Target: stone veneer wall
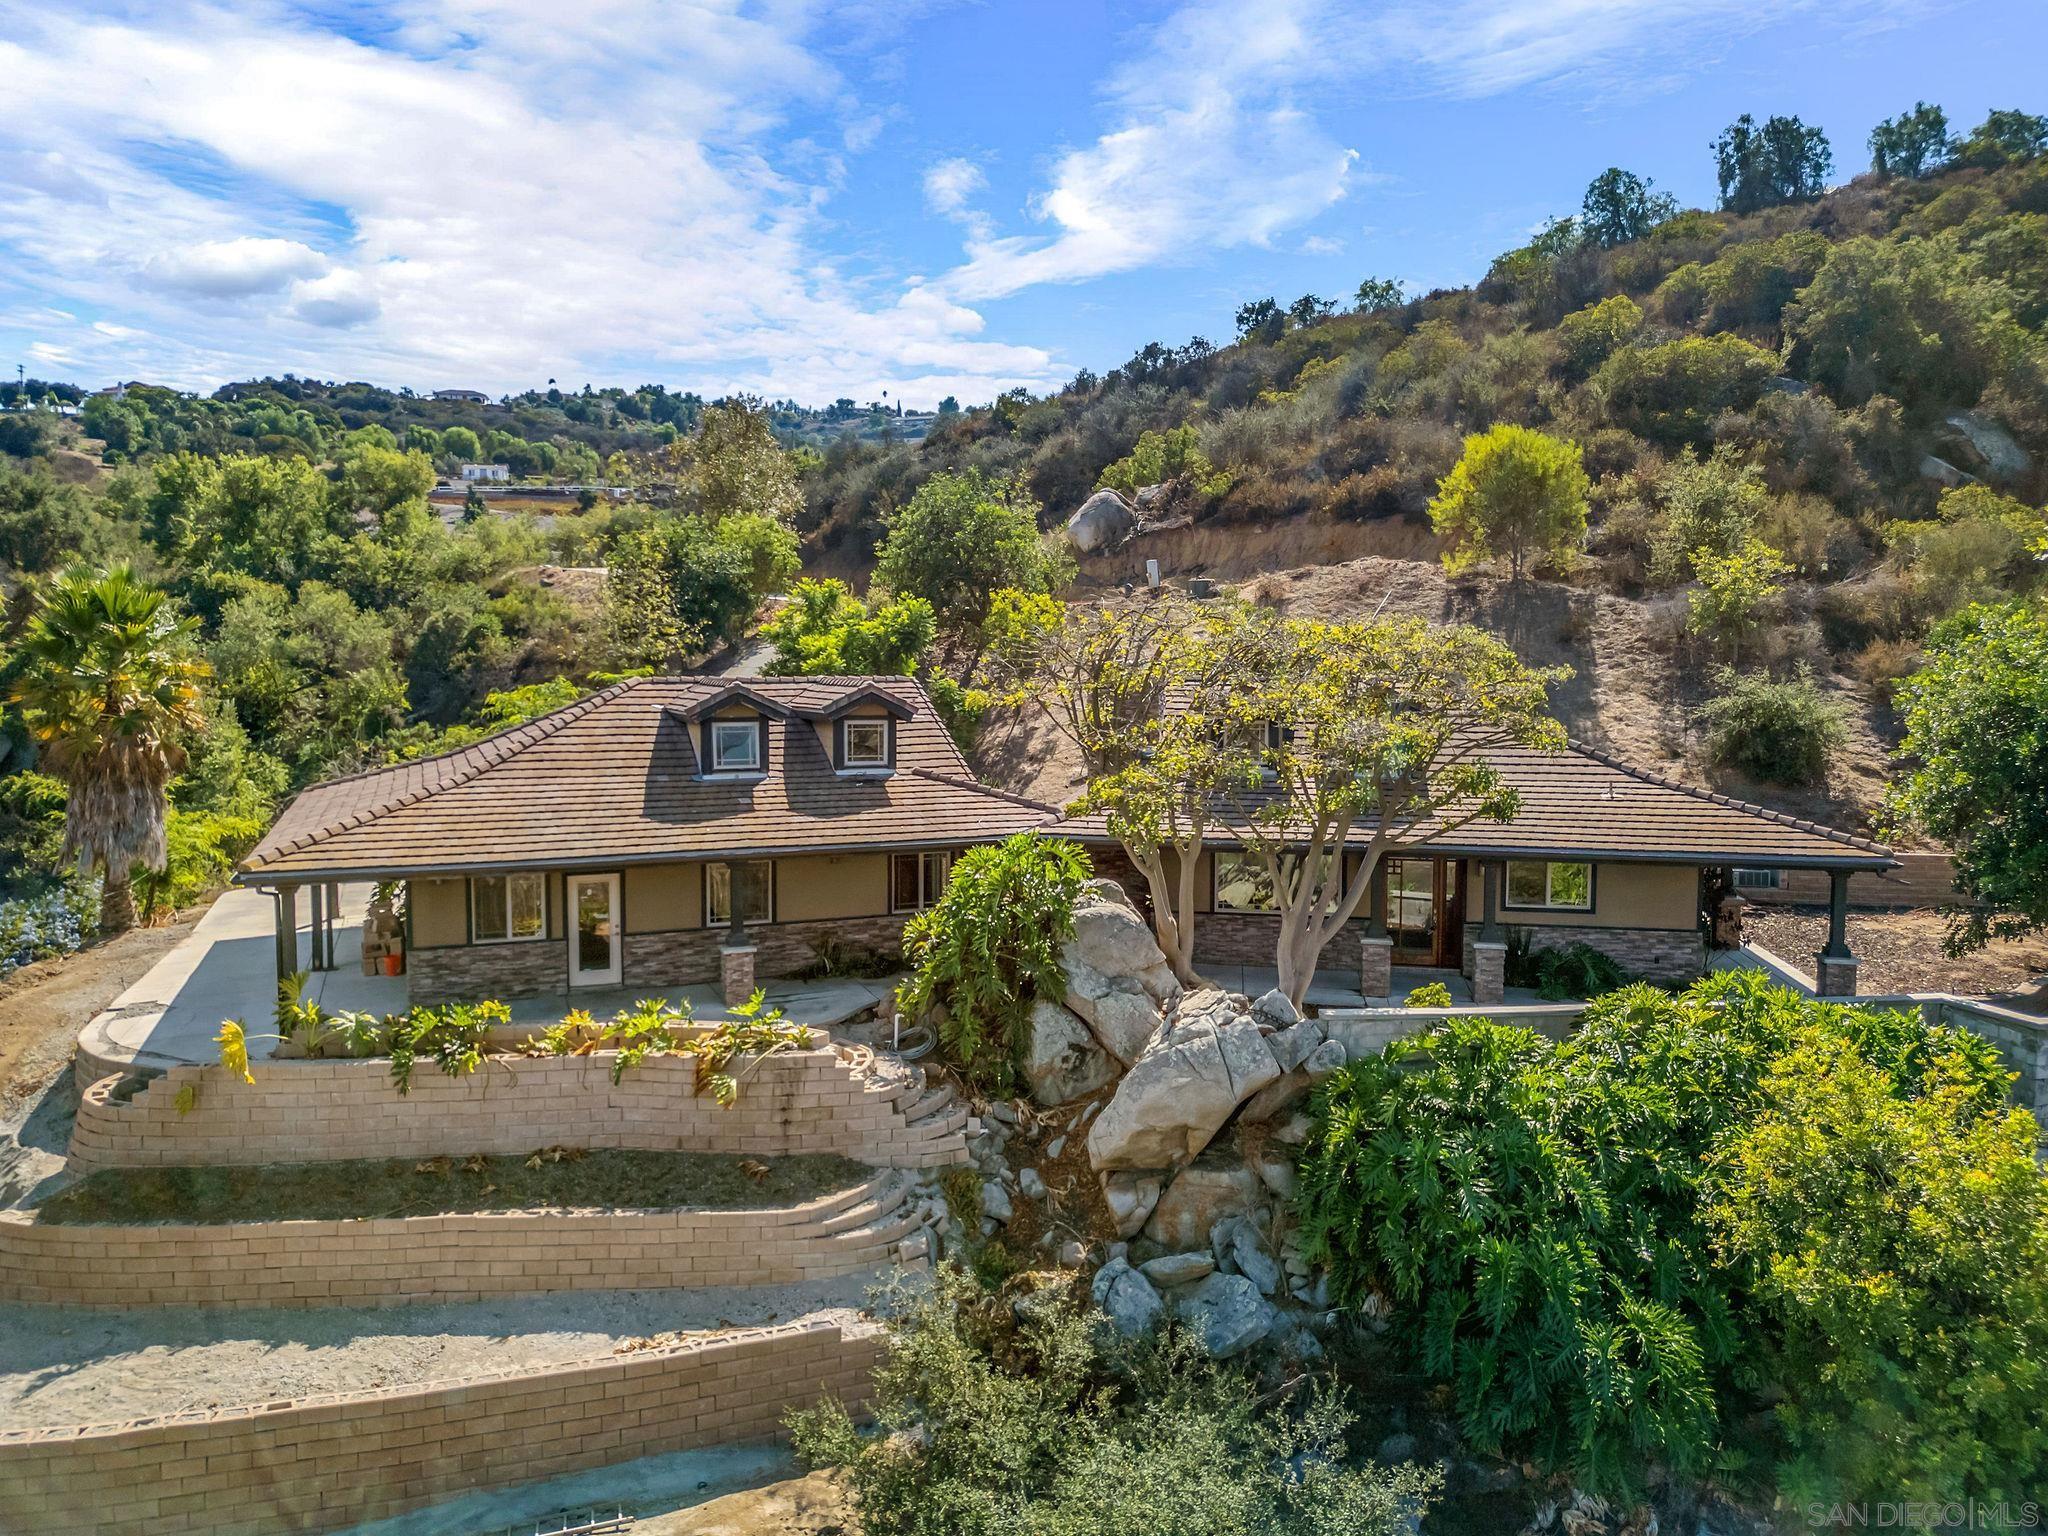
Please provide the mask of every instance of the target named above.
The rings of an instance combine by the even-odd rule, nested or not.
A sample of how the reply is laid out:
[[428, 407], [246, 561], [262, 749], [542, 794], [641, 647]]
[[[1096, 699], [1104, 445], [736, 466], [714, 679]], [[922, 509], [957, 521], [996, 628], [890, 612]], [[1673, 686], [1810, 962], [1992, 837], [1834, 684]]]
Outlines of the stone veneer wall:
[[[529, 943], [457, 946], [414, 950], [408, 955], [409, 995], [415, 1001], [430, 1002], [547, 995], [567, 992], [565, 942], [559, 939]], [[758, 947], [755, 970], [761, 978], [787, 977], [818, 962], [821, 947], [837, 944], [901, 957], [904, 914], [750, 925], [747, 938]], [[729, 932], [722, 927], [624, 935], [621, 985], [628, 988], [717, 984], [720, 978], [719, 951]]]
[[922, 1257], [916, 1221], [904, 1209], [903, 1175], [885, 1173], [846, 1190], [798, 1205], [763, 1209], [490, 1212], [340, 1221], [295, 1220], [206, 1224], [39, 1225], [22, 1213], [0, 1213], [0, 1302], [114, 1307], [239, 1305], [258, 1295], [267, 1306], [396, 1305], [594, 1288], [651, 1289], [793, 1284], [880, 1268]]
[[178, 1415], [123, 1424], [0, 1431], [0, 1530], [56, 1536], [119, 1532], [140, 1536], [260, 1536], [328, 1531], [414, 1509], [454, 1493], [540, 1480], [651, 1455], [777, 1435], [788, 1410], [830, 1397], [864, 1401], [881, 1349], [880, 1336], [817, 1320], [697, 1340], [670, 1347], [533, 1371]]
[[[515, 1154], [547, 1146], [685, 1150], [755, 1156], [834, 1153], [879, 1167], [938, 1167], [965, 1159], [965, 1110], [943, 1093], [925, 1094], [921, 1073], [888, 1070], [861, 1054], [830, 1047], [736, 1060], [731, 1070], [743, 1077], [737, 1102], [727, 1110], [694, 1091], [695, 1057], [679, 1055], [650, 1059], [612, 1083], [609, 1053], [557, 1058], [492, 1057], [476, 1073], [451, 1079], [425, 1060], [415, 1069], [409, 1095], [396, 1092], [384, 1059], [271, 1061], [251, 1064], [255, 1083], [243, 1083], [218, 1067], [178, 1066], [153, 1079], [127, 1102], [115, 1102], [116, 1077], [93, 1084], [82, 1097], [69, 1152], [73, 1168], [246, 1164], [481, 1153]], [[189, 1083], [196, 1101], [180, 1114], [176, 1098]]]
[[[1629, 975], [1660, 981], [1689, 981], [1703, 974], [1706, 961], [1703, 936], [1696, 930], [1631, 929], [1588, 926], [1555, 926], [1508, 924], [1509, 929], [1526, 935], [1533, 950], [1565, 947], [1574, 942], [1583, 942], [1613, 958]], [[1476, 934], [1476, 925], [1467, 924], [1468, 939]]]

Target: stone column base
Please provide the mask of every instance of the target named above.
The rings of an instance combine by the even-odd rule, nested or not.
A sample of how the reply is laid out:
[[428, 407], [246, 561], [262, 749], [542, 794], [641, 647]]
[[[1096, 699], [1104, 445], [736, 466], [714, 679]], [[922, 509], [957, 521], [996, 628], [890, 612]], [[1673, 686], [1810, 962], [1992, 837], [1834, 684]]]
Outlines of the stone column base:
[[738, 1007], [749, 1001], [756, 989], [756, 960], [758, 946], [749, 945], [725, 945], [720, 947], [720, 970], [723, 1001], [727, 1007]]
[[1506, 943], [1494, 941], [1475, 941], [1472, 946], [1471, 992], [1474, 1004], [1482, 1007], [1504, 1003]]
[[1817, 995], [1824, 997], [1849, 997], [1857, 994], [1860, 962], [1852, 957], [1836, 957], [1823, 954], [1817, 957], [1815, 974]]
[[1360, 978], [1360, 992], [1366, 1000], [1390, 997], [1392, 993], [1391, 973], [1392, 967], [1391, 953], [1393, 945], [1390, 937], [1366, 936], [1361, 941]]

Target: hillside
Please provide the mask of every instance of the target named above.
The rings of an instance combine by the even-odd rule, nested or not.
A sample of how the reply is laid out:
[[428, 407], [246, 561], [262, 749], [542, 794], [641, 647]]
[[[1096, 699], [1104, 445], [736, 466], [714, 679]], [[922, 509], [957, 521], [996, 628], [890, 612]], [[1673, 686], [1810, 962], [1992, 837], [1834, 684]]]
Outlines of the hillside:
[[[913, 445], [886, 451], [841, 443], [806, 480], [806, 568], [857, 581], [869, 566], [887, 514], [933, 474], [973, 469], [1019, 477], [1055, 527], [1100, 484], [1181, 468], [1167, 494], [1191, 524], [1079, 562], [1083, 591], [1143, 581], [1148, 558], [1172, 581], [1206, 575], [1287, 609], [1330, 615], [1390, 610], [1479, 623], [1513, 640], [1531, 658], [1577, 669], [1557, 704], [1574, 732], [1640, 763], [1854, 826], [1869, 826], [1897, 726], [1888, 701], [1930, 624], [1965, 601], [2031, 586], [2048, 485], [2048, 166], [2039, 162], [1889, 181], [1867, 176], [1816, 200], [1739, 215], [1682, 211], [1638, 239], [1609, 246], [1552, 231], [1499, 259], [1483, 283], [1373, 310], [1246, 304], [1235, 343], [1147, 347], [1125, 364], [1043, 400], [1008, 396]], [[1558, 566], [1514, 600], [1486, 577], [1445, 578], [1426, 508], [1469, 435], [1507, 421], [1578, 443], [1593, 490], [1585, 554]], [[1791, 678], [1810, 668], [1824, 694], [1849, 707], [1848, 732], [1821, 785], [1758, 785], [1705, 760], [1697, 719], [1733, 661], [1744, 672]], [[1732, 653], [1686, 631], [1693, 577], [1680, 546], [1715, 518], [1757, 534], [1791, 566], [1753, 636]], [[1062, 772], [1018, 766], [1043, 749], [990, 749], [990, 768], [1055, 799]]]

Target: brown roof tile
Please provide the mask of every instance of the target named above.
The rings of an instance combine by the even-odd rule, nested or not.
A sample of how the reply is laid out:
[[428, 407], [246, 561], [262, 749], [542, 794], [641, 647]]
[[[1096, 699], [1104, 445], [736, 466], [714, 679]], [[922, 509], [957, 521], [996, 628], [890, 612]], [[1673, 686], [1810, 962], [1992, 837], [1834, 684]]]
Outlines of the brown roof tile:
[[700, 778], [693, 732], [682, 715], [731, 685], [723, 678], [633, 679], [460, 751], [315, 785], [297, 796], [242, 866], [244, 882], [415, 873], [492, 866], [576, 865], [986, 841], [1049, 822], [1052, 808], [979, 785], [917, 682], [903, 678], [750, 678], [747, 686], [799, 716], [824, 711], [850, 690], [877, 687], [912, 711], [897, 727], [897, 773], [886, 777], [848, 777], [837, 774], [813, 724], [802, 718], [770, 722], [769, 772], [758, 780]]
[[[1479, 820], [1434, 836], [1421, 830], [1403, 843], [1458, 854], [1553, 855], [1711, 864], [1774, 864], [1882, 868], [1894, 862], [1883, 845], [1812, 822], [1636, 769], [1576, 741], [1560, 754], [1515, 747], [1489, 751], [1486, 756], [1521, 793], [1521, 811], [1507, 824]], [[1101, 817], [1063, 819], [1056, 829], [1085, 841], [1108, 836]], [[1213, 836], [1210, 843], [1226, 847], [1235, 839]], [[1353, 834], [1358, 843], [1370, 835], [1369, 825]]]

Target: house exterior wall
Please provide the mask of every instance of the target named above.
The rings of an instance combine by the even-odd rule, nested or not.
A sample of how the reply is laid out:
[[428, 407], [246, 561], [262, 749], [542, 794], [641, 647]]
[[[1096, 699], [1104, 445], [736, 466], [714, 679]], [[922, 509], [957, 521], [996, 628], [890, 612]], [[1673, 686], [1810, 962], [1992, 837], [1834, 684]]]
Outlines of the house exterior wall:
[[[542, 996], [568, 991], [563, 929], [564, 875], [547, 873], [548, 937], [543, 939], [477, 945], [469, 940], [468, 881], [461, 876], [411, 882], [411, 938], [407, 966], [409, 996], [415, 1003]], [[758, 946], [755, 974], [764, 978], [787, 976], [816, 964], [825, 948], [855, 948], [900, 957], [905, 914], [890, 913], [890, 856], [885, 851], [792, 857], [775, 860], [775, 922], [749, 925], [749, 939]], [[622, 986], [710, 985], [720, 980], [719, 948], [726, 941], [727, 928], [706, 926], [703, 899], [704, 862], [627, 866], [622, 871]]]
[[[1514, 909], [1502, 897], [1501, 921], [1530, 928], [1565, 928], [1696, 930], [1698, 922], [1699, 867], [1685, 864], [1599, 863], [1594, 868], [1594, 908], [1588, 912]], [[1468, 871], [1468, 891], [1477, 893], [1476, 874]]]

